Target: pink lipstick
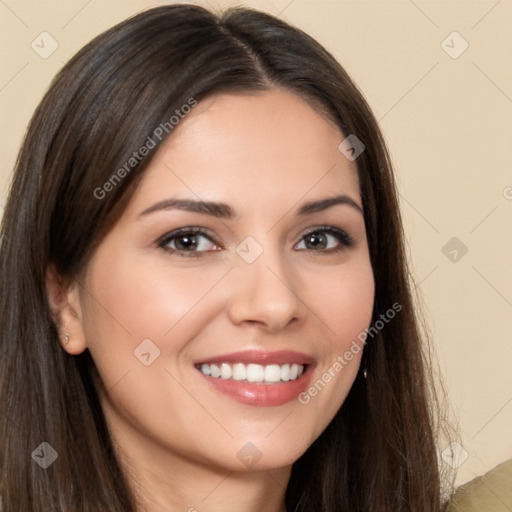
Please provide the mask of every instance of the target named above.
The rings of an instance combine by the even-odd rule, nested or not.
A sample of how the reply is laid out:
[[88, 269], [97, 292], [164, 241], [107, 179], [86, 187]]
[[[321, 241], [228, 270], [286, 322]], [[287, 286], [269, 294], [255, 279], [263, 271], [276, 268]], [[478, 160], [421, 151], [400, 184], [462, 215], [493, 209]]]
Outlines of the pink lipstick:
[[306, 354], [288, 350], [276, 351], [264, 351], [251, 350], [215, 356], [196, 361], [194, 364], [212, 388], [241, 403], [259, 406], [276, 406], [284, 404], [296, 399], [298, 395], [306, 389], [310, 382], [313, 368], [317, 365], [314, 358]]

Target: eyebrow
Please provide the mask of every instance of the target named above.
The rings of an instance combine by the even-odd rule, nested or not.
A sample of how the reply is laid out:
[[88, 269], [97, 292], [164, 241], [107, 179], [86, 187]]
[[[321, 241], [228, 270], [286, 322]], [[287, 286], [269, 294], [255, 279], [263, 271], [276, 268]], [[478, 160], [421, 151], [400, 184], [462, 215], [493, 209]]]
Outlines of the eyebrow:
[[[191, 212], [215, 216], [219, 218], [232, 220], [240, 216], [228, 204], [217, 202], [186, 199], [170, 198], [158, 202], [140, 213], [139, 217], [158, 211], [174, 209]], [[363, 214], [362, 208], [350, 197], [346, 195], [340, 195], [332, 197], [326, 198], [309, 202], [302, 205], [297, 212], [297, 215], [302, 216], [318, 212], [323, 211], [336, 205], [346, 205], [354, 209]]]

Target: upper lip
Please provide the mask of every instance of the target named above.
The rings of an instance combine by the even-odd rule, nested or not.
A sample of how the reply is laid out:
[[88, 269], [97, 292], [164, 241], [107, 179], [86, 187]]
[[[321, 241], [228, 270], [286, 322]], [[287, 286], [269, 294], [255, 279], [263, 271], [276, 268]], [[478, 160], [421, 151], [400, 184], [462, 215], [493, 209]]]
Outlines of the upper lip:
[[287, 363], [305, 365], [313, 364], [316, 360], [307, 354], [289, 350], [270, 351], [254, 350], [247, 350], [232, 353], [219, 355], [201, 359], [195, 362], [195, 365], [217, 363], [232, 363], [255, 364], [267, 365], [274, 364], [282, 365]]

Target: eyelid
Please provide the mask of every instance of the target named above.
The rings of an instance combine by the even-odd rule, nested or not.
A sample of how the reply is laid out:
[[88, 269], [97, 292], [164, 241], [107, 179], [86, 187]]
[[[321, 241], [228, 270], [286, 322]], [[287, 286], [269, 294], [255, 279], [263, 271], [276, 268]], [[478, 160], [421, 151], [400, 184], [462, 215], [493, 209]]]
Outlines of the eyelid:
[[186, 227], [178, 228], [167, 233], [158, 239], [161, 241], [173, 238], [178, 236], [182, 234], [199, 234], [211, 239], [211, 241], [214, 241], [215, 235], [212, 231], [207, 228], [196, 226], [188, 226]]

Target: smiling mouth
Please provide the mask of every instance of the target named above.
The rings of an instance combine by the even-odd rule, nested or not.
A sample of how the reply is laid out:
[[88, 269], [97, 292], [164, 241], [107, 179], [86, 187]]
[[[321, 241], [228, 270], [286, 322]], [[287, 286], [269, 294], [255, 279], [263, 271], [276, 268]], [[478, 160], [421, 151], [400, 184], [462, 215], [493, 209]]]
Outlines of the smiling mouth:
[[259, 350], [247, 350], [228, 354], [218, 355], [194, 361], [194, 366], [198, 373], [212, 389], [240, 403], [253, 406], [268, 407], [283, 405], [294, 401], [300, 393], [306, 389], [312, 378], [317, 362], [311, 355], [290, 350], [263, 351]]
[[207, 376], [223, 380], [230, 380], [251, 383], [274, 384], [284, 382], [295, 381], [302, 375], [308, 365], [295, 363], [275, 364], [264, 365], [251, 363], [250, 364], [221, 362], [223, 363], [210, 364], [206, 363], [196, 365], [197, 369]]

